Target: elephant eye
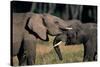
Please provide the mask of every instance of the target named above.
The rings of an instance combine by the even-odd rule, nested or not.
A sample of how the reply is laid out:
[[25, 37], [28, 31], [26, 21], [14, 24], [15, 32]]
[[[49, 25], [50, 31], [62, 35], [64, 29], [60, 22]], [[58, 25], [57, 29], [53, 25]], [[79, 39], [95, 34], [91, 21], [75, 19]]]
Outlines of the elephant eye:
[[57, 24], [60, 22], [56, 21], [54, 22]]

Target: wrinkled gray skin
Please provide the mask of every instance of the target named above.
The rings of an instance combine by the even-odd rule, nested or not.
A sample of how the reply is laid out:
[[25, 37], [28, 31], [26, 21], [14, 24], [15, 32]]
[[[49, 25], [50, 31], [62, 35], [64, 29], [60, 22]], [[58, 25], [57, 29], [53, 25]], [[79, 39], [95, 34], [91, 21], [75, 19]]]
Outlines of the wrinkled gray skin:
[[10, 65], [14, 65], [13, 62], [13, 57], [16, 56], [18, 57], [19, 65], [31, 65], [35, 64], [36, 47], [37, 38], [43, 40], [43, 41], [47, 41], [49, 40], [48, 38], [48, 34], [52, 35], [53, 36], [57, 35], [62, 33], [61, 29], [65, 29], [67, 27], [64, 21], [61, 19], [55, 16], [48, 14], [42, 14], [26, 13], [12, 13], [12, 17], [11, 15], [12, 21], [12, 37], [11, 52], [11, 62], [12, 64]]
[[[65, 30], [64, 29], [63, 34], [60, 34], [55, 37], [53, 44], [54, 45], [61, 41], [66, 42], [65, 45], [72, 45], [79, 44], [83, 43], [84, 48], [84, 52], [83, 61], [96, 61], [97, 59], [97, 24], [93, 23], [88, 23], [82, 24], [81, 22], [77, 22], [74, 20], [73, 19], [69, 25], [74, 29], [70, 30]], [[64, 59], [62, 57], [62, 56], [59, 46], [59, 45], [55, 47], [54, 48], [60, 60]]]

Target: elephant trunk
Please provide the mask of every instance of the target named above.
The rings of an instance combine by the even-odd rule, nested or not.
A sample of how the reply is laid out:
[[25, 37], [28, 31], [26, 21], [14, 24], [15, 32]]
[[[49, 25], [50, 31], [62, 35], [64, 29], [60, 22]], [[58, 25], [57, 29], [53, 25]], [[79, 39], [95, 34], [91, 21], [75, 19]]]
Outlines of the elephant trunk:
[[59, 60], [63, 60], [61, 52], [59, 46], [60, 45], [62, 41], [59, 42], [58, 40], [57, 42], [55, 38], [53, 45], [54, 49], [56, 52], [58, 56]]
[[58, 46], [54, 47], [54, 48], [59, 58], [59, 60], [63, 60], [61, 52], [59, 48], [59, 46]]

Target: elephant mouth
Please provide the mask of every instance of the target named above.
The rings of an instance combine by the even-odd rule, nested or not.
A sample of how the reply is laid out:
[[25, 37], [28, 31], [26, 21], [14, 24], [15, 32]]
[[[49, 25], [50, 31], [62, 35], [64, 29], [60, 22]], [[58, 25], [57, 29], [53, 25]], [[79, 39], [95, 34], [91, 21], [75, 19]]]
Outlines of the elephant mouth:
[[65, 46], [70, 45], [75, 45], [77, 43], [70, 41], [72, 40], [68, 39], [65, 44]]

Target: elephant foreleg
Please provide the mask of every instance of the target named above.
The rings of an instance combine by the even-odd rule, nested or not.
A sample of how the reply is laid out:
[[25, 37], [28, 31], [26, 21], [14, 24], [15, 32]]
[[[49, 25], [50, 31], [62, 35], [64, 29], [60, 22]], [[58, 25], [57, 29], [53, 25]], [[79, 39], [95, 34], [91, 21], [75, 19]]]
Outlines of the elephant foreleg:
[[35, 60], [36, 50], [36, 41], [35, 37], [31, 34], [27, 34], [25, 33], [22, 43], [20, 49], [18, 56], [17, 54], [19, 61], [19, 65], [23, 66], [26, 65], [31, 65], [35, 64]]
[[17, 54], [19, 61], [19, 65], [23, 66], [27, 64], [26, 59], [26, 54], [24, 48], [25, 44], [24, 46], [24, 39], [21, 44], [21, 45], [18, 55]]
[[31, 65], [35, 64], [36, 51], [36, 41], [35, 37], [31, 34], [27, 34], [29, 35], [25, 35], [24, 38], [24, 53], [26, 57], [27, 60], [24, 61], [27, 62], [27, 65]]
[[90, 40], [85, 44], [84, 45], [84, 54], [83, 61], [94, 61], [95, 51], [93, 50], [95, 50], [93, 45], [90, 41]]
[[25, 54], [27, 58], [27, 63], [28, 65], [32, 65], [35, 64], [36, 51], [36, 43], [35, 45], [34, 41], [30, 40], [26, 40], [28, 41], [25, 41], [26, 49], [25, 53], [27, 54]]

